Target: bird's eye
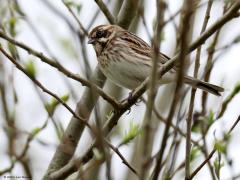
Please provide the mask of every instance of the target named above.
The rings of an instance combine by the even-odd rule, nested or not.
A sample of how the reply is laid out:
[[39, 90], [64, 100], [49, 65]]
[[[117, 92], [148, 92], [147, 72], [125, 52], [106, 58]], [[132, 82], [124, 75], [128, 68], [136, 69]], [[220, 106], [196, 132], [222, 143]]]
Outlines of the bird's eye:
[[96, 32], [96, 38], [99, 38], [106, 37], [107, 33], [107, 31], [101, 30], [100, 30]]

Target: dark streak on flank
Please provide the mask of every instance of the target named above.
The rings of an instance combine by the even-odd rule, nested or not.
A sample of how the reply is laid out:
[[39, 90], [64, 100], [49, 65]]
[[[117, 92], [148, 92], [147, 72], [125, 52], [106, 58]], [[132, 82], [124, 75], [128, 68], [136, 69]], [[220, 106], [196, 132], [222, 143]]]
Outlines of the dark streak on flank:
[[135, 46], [130, 46], [131, 49], [137, 53], [148, 57], [151, 58], [151, 54], [148, 53], [150, 52], [142, 50]]

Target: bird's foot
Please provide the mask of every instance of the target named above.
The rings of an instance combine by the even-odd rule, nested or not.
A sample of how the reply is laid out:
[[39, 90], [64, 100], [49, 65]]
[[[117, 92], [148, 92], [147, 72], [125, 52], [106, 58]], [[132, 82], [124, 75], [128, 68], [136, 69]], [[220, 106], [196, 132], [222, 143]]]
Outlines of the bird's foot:
[[[129, 91], [128, 102], [130, 103], [132, 101], [133, 95], [134, 90], [130, 92]], [[137, 106], [139, 106], [139, 103], [143, 102], [142, 101], [142, 99], [140, 98], [138, 99], [137, 100], [134, 104]]]

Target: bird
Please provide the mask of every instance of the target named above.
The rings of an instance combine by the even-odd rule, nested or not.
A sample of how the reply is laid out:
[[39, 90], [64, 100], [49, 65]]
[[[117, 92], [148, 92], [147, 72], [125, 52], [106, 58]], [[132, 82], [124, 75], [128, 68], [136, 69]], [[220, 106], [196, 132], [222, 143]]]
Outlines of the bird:
[[[93, 45], [94, 50], [95, 50], [100, 69], [105, 76], [111, 81], [118, 86], [133, 90], [141, 84], [150, 74], [153, 62], [152, 60], [154, 52], [152, 47], [142, 39], [133, 33], [117, 25], [103, 24], [105, 25], [99, 25], [93, 28], [90, 32], [88, 36], [88, 44]], [[185, 75], [183, 78], [183, 82], [191, 86], [196, 89], [198, 88], [215, 95], [220, 96], [224, 89], [219, 86], [205, 82], [196, 78]], [[176, 82], [177, 70], [177, 66], [175, 66], [162, 76], [157, 82], [158, 85], [166, 84]], [[158, 54], [157, 68], [161, 68], [166, 62], [170, 60], [168, 56], [160, 52]]]

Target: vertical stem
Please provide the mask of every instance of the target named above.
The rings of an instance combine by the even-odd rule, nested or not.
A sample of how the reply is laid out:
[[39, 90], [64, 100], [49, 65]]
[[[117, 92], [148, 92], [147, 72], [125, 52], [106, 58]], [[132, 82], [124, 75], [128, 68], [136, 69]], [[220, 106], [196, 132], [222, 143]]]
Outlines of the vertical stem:
[[152, 112], [156, 93], [157, 73], [159, 61], [161, 61], [161, 56], [159, 56], [159, 51], [161, 38], [161, 34], [163, 26], [164, 17], [164, 13], [166, 6], [164, 0], [156, 0], [157, 8], [157, 14], [156, 18], [157, 20], [156, 28], [154, 32], [153, 43], [153, 47], [154, 53], [152, 61], [151, 73], [148, 87], [149, 85], [148, 97], [146, 113], [145, 114], [143, 128], [144, 126], [143, 145], [144, 143], [143, 150], [141, 155], [141, 159], [143, 159], [140, 174], [140, 179], [142, 180], [146, 179], [148, 168], [145, 163], [146, 162], [150, 159], [151, 153], [151, 146], [148, 144], [150, 139], [150, 135], [152, 127], [151, 128], [152, 122]]
[[[194, 104], [196, 89], [192, 88], [191, 94], [191, 98], [190, 100], [188, 116], [186, 120], [187, 122], [187, 130], [186, 145], [185, 170], [185, 178], [188, 179], [189, 179], [190, 173], [190, 164], [191, 158], [190, 160], [191, 150], [191, 135], [192, 119]], [[206, 11], [204, 20], [201, 31], [201, 35], [206, 29], [207, 25], [210, 15], [211, 8], [212, 6], [213, 0], [209, 0], [208, 3], [207, 9]], [[197, 78], [200, 64], [201, 46], [199, 46], [197, 50], [197, 55], [196, 53], [194, 72], [194, 77]]]

